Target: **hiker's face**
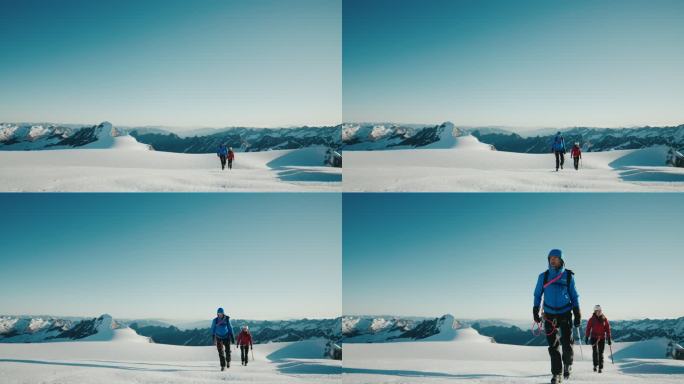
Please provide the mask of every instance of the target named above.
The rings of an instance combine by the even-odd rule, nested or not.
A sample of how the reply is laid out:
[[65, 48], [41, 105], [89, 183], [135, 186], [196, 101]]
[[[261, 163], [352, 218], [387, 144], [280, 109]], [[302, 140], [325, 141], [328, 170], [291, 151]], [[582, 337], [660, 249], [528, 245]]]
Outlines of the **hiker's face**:
[[600, 310], [595, 310], [595, 314], [598, 316], [601, 316], [602, 311], [599, 309]]
[[561, 264], [560, 259], [559, 257], [555, 256], [551, 256], [549, 259], [549, 264], [554, 268], [559, 268]]
[[222, 313], [217, 313], [217, 315], [219, 318], [223, 318], [224, 316], [224, 314]]

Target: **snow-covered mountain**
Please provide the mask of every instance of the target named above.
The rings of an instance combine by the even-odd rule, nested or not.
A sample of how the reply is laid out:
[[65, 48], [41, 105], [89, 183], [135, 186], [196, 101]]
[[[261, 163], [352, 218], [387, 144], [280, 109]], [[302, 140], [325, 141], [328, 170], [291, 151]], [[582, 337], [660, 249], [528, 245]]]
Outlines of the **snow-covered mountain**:
[[[673, 319], [657, 319], [627, 320], [611, 321], [612, 336], [615, 341], [633, 342], [647, 340], [655, 338], [666, 338], [670, 340], [680, 341], [684, 339], [684, 317]], [[482, 334], [492, 337], [496, 341], [501, 343], [523, 345], [545, 345], [546, 341], [544, 337], [534, 337], [529, 329], [523, 329], [514, 325], [490, 325], [474, 322], [472, 326]], [[583, 320], [582, 329], [586, 328], [586, 320]]]
[[47, 316], [32, 317], [28, 316], [0, 316], [0, 342], [14, 343], [79, 340], [106, 340], [110, 338], [114, 329], [123, 327], [109, 315], [104, 314], [96, 318], [59, 318]]
[[218, 145], [224, 143], [238, 152], [254, 152], [281, 149], [294, 149], [315, 146], [324, 146], [336, 149], [341, 146], [341, 126], [317, 127], [305, 127], [295, 128], [245, 128], [241, 127], [221, 129], [213, 133], [201, 130], [200, 135], [190, 136], [184, 136], [171, 132], [148, 132], [143, 129], [130, 128], [130, 134], [143, 143], [151, 145], [157, 150], [170, 152], [193, 153], [214, 153]]
[[112, 137], [129, 134], [138, 141], [160, 151], [184, 153], [213, 153], [219, 144], [225, 143], [239, 152], [254, 152], [279, 149], [294, 149], [321, 145], [332, 148], [339, 148], [341, 144], [341, 126], [323, 127], [273, 128], [247, 128], [241, 127], [217, 129], [205, 129], [192, 131], [193, 137], [157, 127], [113, 127], [111, 123], [104, 122], [97, 125], [85, 126], [44, 123], [0, 123], [0, 150], [27, 150], [106, 147]]
[[[561, 130], [567, 144], [577, 142], [581, 143], [583, 150], [589, 152], [594, 152], [625, 149], [637, 149], [651, 147], [657, 145], [664, 145], [678, 149], [684, 148], [684, 125], [669, 127], [660, 127], [616, 128], [597, 128], [575, 127]], [[531, 136], [526, 137], [516, 133], [510, 132], [491, 133], [473, 129], [471, 133], [483, 142], [494, 145], [497, 149], [505, 151], [527, 153], [546, 153], [550, 151], [550, 145], [556, 133]]]
[[[191, 329], [181, 329], [171, 324], [156, 320], [115, 320], [109, 315], [105, 314], [97, 318], [63, 318], [48, 316], [0, 316], [0, 342], [41, 342], [79, 340], [110, 340], [113, 329], [130, 328], [138, 334], [149, 338], [152, 342], [164, 344], [196, 346], [212, 345], [209, 328], [211, 321], [203, 322], [203, 326]], [[341, 338], [341, 318], [335, 319], [311, 319], [272, 321], [230, 319], [237, 333], [244, 324], [248, 324], [255, 343], [282, 342], [289, 342], [316, 339], [324, 339], [335, 342]]]
[[[341, 318], [331, 319], [308, 319], [272, 321], [231, 319], [231, 323], [237, 333], [242, 325], [248, 325], [252, 334], [255, 343], [280, 342], [298, 341], [319, 338], [335, 341], [341, 339]], [[149, 337], [155, 342], [164, 344], [185, 345], [211, 345], [212, 342], [209, 329], [211, 320], [207, 320], [203, 326], [190, 329], [182, 329], [174, 325], [147, 325], [141, 324], [136, 321], [131, 321], [130, 325], [138, 334]]]
[[[347, 123], [342, 126], [343, 150], [376, 150], [418, 148], [451, 148], [454, 138], [471, 134], [482, 142], [502, 151], [524, 153], [548, 153], [556, 129], [539, 131], [535, 136], [519, 134], [503, 128], [493, 127], [455, 127], [450, 121], [439, 125], [429, 126], [403, 125], [399, 124]], [[666, 145], [677, 149], [684, 148], [684, 125], [669, 127], [605, 128], [590, 128], [580, 127], [561, 129], [567, 143], [580, 142], [584, 150], [594, 152], [621, 149], [636, 149], [650, 147], [656, 145]]]
[[364, 343], [421, 340], [437, 340], [450, 337], [453, 331], [462, 327], [462, 324], [451, 315], [445, 315], [437, 318], [407, 318], [387, 316], [374, 317], [370, 316], [345, 316], [342, 320], [343, 343]]
[[40, 124], [22, 123], [0, 123], [0, 150], [28, 150], [51, 149], [84, 148], [110, 148], [114, 142], [114, 138], [127, 135], [126, 131], [114, 127], [107, 121], [96, 125], [86, 126], [63, 125], [44, 123]]
[[377, 150], [428, 147], [449, 147], [452, 143], [454, 137], [465, 135], [466, 131], [456, 127], [449, 121], [438, 125], [426, 126], [387, 124], [366, 124], [348, 123], [342, 125], [342, 141], [344, 150]]
[[[445, 315], [438, 318], [405, 318], [393, 316], [345, 316], [342, 320], [342, 334], [344, 343], [369, 343], [418, 340], [430, 341], [441, 340], [451, 340], [456, 329], [472, 328], [483, 336], [490, 337], [494, 342], [506, 344], [525, 345], [546, 345], [546, 338], [533, 336], [530, 329], [524, 329], [516, 325], [503, 320], [456, 320], [452, 315]], [[684, 340], [684, 316], [676, 319], [652, 319], [611, 321], [614, 341], [631, 342], [662, 338], [677, 341]], [[586, 328], [586, 319], [581, 326]]]

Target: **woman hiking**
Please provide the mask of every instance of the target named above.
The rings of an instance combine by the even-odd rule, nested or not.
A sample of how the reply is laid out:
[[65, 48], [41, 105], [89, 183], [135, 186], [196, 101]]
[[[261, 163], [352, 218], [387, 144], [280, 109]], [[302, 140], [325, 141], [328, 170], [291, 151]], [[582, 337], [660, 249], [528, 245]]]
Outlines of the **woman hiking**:
[[575, 170], [579, 170], [579, 164], [580, 160], [582, 157], [581, 149], [579, 143], [580, 142], [575, 142], [573, 147], [571, 151], [571, 156], [573, 160]]
[[235, 157], [235, 154], [232, 147], [231, 146], [228, 150], [227, 155], [228, 168], [232, 170], [232, 164]]
[[238, 335], [236, 343], [239, 348], [240, 348], [241, 352], [241, 357], [242, 365], [246, 366], [248, 362], [248, 354], [249, 350], [253, 349], [252, 337], [249, 331], [249, 327], [246, 325], [242, 325], [241, 331]]
[[603, 355], [605, 347], [605, 344], [612, 345], [610, 325], [607, 319], [603, 313], [600, 305], [595, 305], [592, 317], [588, 320], [585, 335], [585, 340], [587, 344], [591, 343], [592, 347], [593, 367], [594, 372], [602, 373], [604, 363]]

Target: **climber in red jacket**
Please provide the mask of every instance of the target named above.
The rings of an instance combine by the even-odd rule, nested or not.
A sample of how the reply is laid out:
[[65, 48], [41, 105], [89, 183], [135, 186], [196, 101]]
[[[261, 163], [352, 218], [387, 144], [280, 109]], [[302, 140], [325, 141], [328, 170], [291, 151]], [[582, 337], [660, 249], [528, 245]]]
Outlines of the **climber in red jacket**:
[[253, 348], [252, 338], [251, 334], [247, 325], [243, 325], [241, 331], [238, 335], [236, 341], [237, 346], [239, 346], [241, 351], [241, 355], [242, 365], [246, 366], [248, 362], [248, 351]]
[[575, 142], [575, 143], [571, 151], [571, 156], [573, 160], [574, 166], [574, 167], [577, 171], [579, 168], [579, 162], [582, 156], [581, 155], [581, 149], [579, 145], [579, 142]]
[[601, 373], [603, 368], [603, 354], [606, 342], [610, 345], [612, 345], [610, 325], [608, 320], [603, 313], [600, 305], [596, 305], [592, 316], [588, 321], [585, 334], [586, 343], [592, 345], [594, 371], [596, 372], [598, 367], [598, 372]]

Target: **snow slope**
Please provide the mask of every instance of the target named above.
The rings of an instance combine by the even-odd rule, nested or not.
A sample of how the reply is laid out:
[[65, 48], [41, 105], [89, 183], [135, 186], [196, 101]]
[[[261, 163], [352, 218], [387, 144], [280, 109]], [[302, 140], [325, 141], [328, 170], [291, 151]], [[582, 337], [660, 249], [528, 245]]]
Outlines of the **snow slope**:
[[232, 350], [233, 364], [226, 372], [220, 372], [217, 354], [215, 347], [193, 347], [166, 345], [149, 343], [147, 338], [139, 336], [129, 328], [111, 330], [111, 338], [105, 341], [82, 341], [33, 344], [0, 344], [0, 380], [3, 384], [24, 383], [95, 383], [99, 384], [120, 383], [217, 383], [227, 381], [257, 383], [322, 383], [339, 382], [340, 362], [321, 358], [325, 341], [318, 340], [290, 343], [273, 343], [254, 346], [254, 360], [246, 367], [239, 365], [239, 351]]
[[580, 171], [575, 171], [572, 166], [572, 160], [567, 156], [564, 170], [555, 173], [555, 162], [553, 154], [530, 154], [494, 151], [486, 144], [481, 143], [473, 136], [468, 135], [437, 142], [449, 148], [431, 149], [411, 149], [388, 151], [345, 151], [344, 190], [349, 192], [372, 191], [420, 192], [439, 191], [499, 191], [503, 192], [572, 191], [684, 191], [684, 169], [664, 166], [667, 150], [666, 146], [656, 146], [642, 149], [584, 153]]
[[[373, 344], [344, 344], [343, 383], [419, 383], [423, 382], [438, 383], [446, 382], [473, 383], [544, 383], [550, 380], [550, 365], [546, 347], [532, 347], [492, 343], [490, 338], [479, 335], [472, 327], [454, 330], [450, 337], [439, 341], [423, 341]], [[613, 343], [615, 365], [611, 365], [608, 351], [606, 351], [607, 366], [603, 374], [592, 373], [590, 348], [575, 346], [575, 361], [571, 383], [593, 383], [597, 382], [614, 383], [681, 383], [684, 379], [684, 361], [676, 361], [662, 358], [667, 344], [665, 338], [632, 343]]]
[[40, 191], [101, 191], [106, 192], [133, 191], [338, 191], [341, 186], [341, 169], [323, 166], [326, 147], [310, 147], [292, 150], [278, 150], [261, 152], [237, 153], [232, 170], [221, 171], [219, 160], [215, 154], [188, 154], [152, 151], [148, 145], [139, 143], [131, 136], [125, 135], [119, 136], [113, 131], [114, 135], [101, 133], [98, 140], [79, 149], [28, 151], [0, 151], [0, 191], [7, 192]]

